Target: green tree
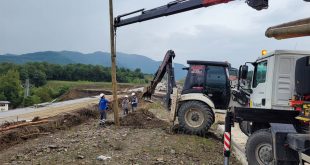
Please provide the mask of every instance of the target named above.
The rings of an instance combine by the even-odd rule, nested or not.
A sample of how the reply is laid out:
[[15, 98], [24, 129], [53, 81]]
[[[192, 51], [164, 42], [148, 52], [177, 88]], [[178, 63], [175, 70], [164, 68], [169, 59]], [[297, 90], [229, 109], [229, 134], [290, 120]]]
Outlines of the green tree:
[[46, 75], [43, 71], [39, 70], [34, 71], [31, 75], [31, 83], [35, 85], [37, 87], [45, 85], [47, 81]]
[[6, 95], [5, 97], [4, 92], [1, 92], [0, 95], [0, 101], [4, 101], [7, 100]]
[[1, 81], [0, 88], [0, 93], [2, 98], [6, 98], [6, 100], [11, 102], [11, 106], [15, 108], [16, 107], [22, 102], [22, 97], [20, 97], [21, 91], [22, 91], [20, 79], [18, 70], [9, 70], [7, 73], [0, 77], [0, 83]]
[[25, 107], [32, 106], [32, 105], [41, 103], [41, 100], [38, 96], [34, 95], [33, 96], [29, 96], [24, 99], [24, 105]]
[[33, 105], [33, 102], [31, 97], [29, 96], [25, 98], [24, 99], [23, 103], [24, 107], [27, 107]]
[[41, 88], [37, 88], [33, 93], [40, 98], [41, 102], [47, 102], [51, 100], [52, 100], [52, 96], [53, 94], [51, 90], [52, 89], [50, 89], [47, 87], [39, 87]]

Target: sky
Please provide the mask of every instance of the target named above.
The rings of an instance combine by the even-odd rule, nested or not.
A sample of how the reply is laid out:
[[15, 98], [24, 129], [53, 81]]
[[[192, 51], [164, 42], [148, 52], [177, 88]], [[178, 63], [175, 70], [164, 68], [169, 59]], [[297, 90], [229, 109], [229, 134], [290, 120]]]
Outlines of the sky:
[[[132, 54], [144, 55], [156, 60], [162, 60], [167, 50], [172, 49], [176, 54], [175, 62], [186, 64], [186, 60], [229, 61], [235, 67], [240, 65], [247, 61], [254, 61], [260, 54], [262, 49], [269, 51], [277, 49], [310, 50], [310, 37], [281, 40], [266, 38], [264, 34], [266, 29], [271, 26], [298, 19], [310, 17], [310, 4], [301, 0], [269, 0], [269, 10], [255, 11], [242, 1], [238, 0], [233, 2], [195, 10], [188, 12], [122, 27], [117, 29], [117, 51]], [[41, 51], [59, 51], [66, 50], [87, 53], [102, 51], [109, 52], [110, 48], [108, 0], [29, 0], [25, 1], [17, 0], [0, 0], [0, 54], [20, 54]], [[173, 0], [114, 0], [114, 16], [142, 8], [149, 9], [164, 5]]]

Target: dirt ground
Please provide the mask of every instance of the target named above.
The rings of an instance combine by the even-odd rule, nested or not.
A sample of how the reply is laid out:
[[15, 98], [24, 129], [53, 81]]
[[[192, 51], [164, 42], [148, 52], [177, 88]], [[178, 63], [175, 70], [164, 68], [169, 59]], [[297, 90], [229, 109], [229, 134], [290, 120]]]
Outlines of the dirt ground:
[[80, 98], [89, 97], [93, 96], [98, 95], [101, 93], [103, 93], [107, 95], [111, 95], [113, 93], [109, 90], [95, 89], [84, 89], [78, 88], [74, 88], [72, 89], [60, 97], [59, 100], [62, 101], [71, 100]]
[[[208, 165], [223, 164], [223, 159], [222, 152], [223, 144], [211, 134], [206, 137], [200, 137], [192, 135], [173, 134], [169, 131], [168, 122], [161, 120], [164, 110], [154, 110], [148, 111], [143, 109], [138, 112], [127, 115], [121, 120], [122, 126], [119, 128], [113, 125], [109, 125], [102, 127], [98, 125], [98, 119], [91, 118], [82, 124], [64, 130], [54, 131], [49, 134], [40, 136], [33, 139], [24, 141], [5, 150], [0, 150], [0, 164], [114, 164], [171, 164], [204, 164]], [[232, 157], [231, 164], [241, 164], [234, 158]], [[111, 111], [107, 119], [113, 118]], [[98, 156], [102, 156], [104, 160], [98, 160]]]

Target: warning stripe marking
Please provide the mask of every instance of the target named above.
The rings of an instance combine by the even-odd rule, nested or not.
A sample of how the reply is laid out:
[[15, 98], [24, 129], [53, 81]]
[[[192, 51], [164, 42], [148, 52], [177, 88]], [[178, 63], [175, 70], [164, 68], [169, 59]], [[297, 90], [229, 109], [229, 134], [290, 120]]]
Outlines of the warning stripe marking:
[[229, 132], [225, 132], [224, 135], [224, 149], [225, 151], [229, 151], [230, 149], [230, 133]]

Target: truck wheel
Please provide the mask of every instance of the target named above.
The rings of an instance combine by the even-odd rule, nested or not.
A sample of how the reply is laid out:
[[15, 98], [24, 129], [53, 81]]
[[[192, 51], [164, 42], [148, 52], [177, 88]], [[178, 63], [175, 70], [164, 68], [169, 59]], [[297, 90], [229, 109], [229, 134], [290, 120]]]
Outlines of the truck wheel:
[[189, 101], [182, 104], [178, 111], [178, 119], [180, 127], [185, 133], [190, 134], [200, 135], [204, 135], [206, 134], [208, 130], [214, 122], [214, 115], [211, 109], [205, 104], [201, 102], [197, 101]]
[[246, 144], [246, 153], [247, 161], [252, 165], [273, 165], [273, 156], [272, 141], [272, 137], [271, 133], [269, 129], [263, 129], [255, 132], [250, 136]]

